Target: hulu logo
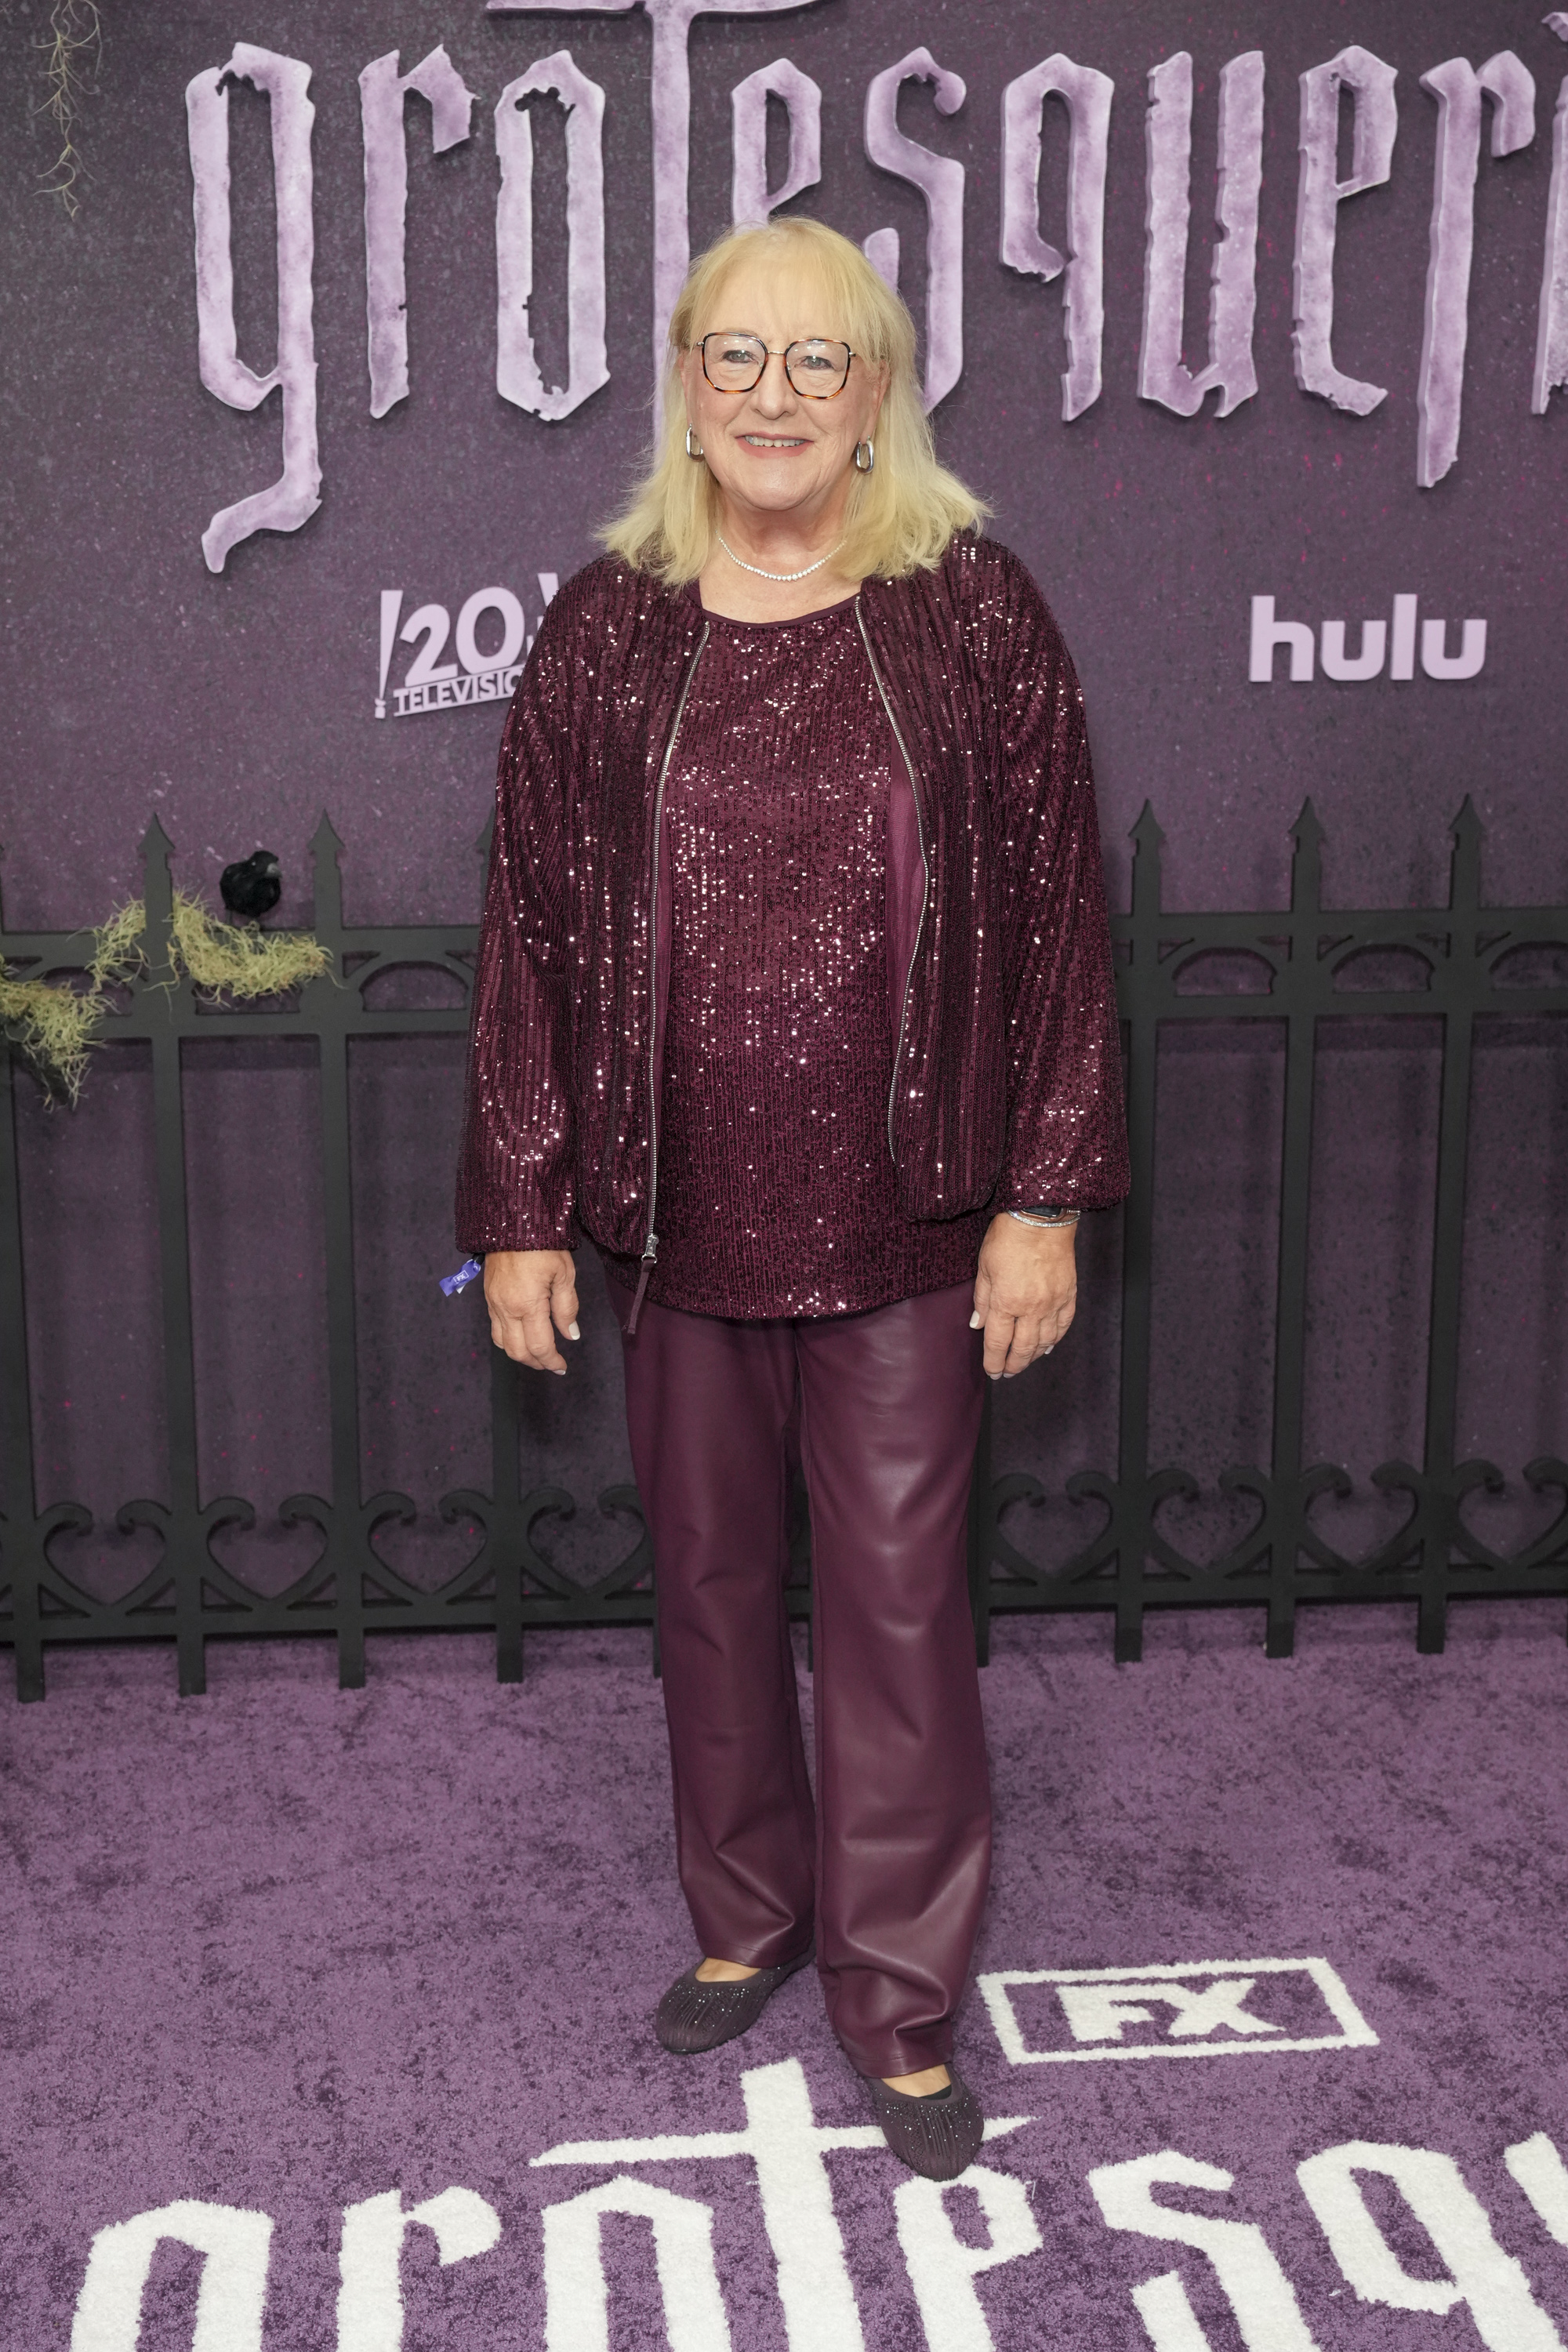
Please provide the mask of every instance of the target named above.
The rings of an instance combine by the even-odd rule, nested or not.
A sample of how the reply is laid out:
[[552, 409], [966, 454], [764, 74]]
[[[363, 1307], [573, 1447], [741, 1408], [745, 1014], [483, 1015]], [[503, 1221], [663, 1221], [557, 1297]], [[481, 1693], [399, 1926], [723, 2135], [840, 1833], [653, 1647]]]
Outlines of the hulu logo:
[[1348, 623], [1342, 619], [1324, 619], [1316, 635], [1306, 622], [1277, 619], [1273, 595], [1255, 595], [1251, 601], [1249, 679], [1259, 684], [1274, 682], [1276, 653], [1283, 648], [1288, 656], [1289, 683], [1311, 682], [1320, 658], [1322, 676], [1339, 682], [1367, 682], [1386, 674], [1394, 682], [1415, 679], [1418, 646], [1421, 671], [1429, 679], [1452, 681], [1474, 678], [1483, 668], [1487, 644], [1487, 621], [1469, 617], [1462, 623], [1458, 650], [1448, 651], [1449, 623], [1438, 617], [1418, 621], [1418, 597], [1411, 593], [1394, 596], [1391, 619], [1365, 618], [1359, 623], [1359, 642], [1353, 654], [1347, 649]]

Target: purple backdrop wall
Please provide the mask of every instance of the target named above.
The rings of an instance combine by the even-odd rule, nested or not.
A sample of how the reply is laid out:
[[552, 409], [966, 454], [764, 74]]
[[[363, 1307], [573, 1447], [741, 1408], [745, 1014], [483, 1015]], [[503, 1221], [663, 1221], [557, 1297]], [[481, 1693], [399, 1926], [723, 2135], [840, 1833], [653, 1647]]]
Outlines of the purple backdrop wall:
[[[1329, 829], [1330, 889], [1346, 902], [1415, 903], [1441, 892], [1447, 823], [1467, 791], [1489, 826], [1492, 894], [1554, 899], [1568, 883], [1561, 772], [1568, 376], [1568, 52], [1534, 4], [1011, 0], [985, 8], [858, 0], [698, 16], [689, 26], [689, 205], [668, 133], [681, 11], [675, 3], [487, 13], [478, 0], [106, 9], [102, 68], [80, 139], [91, 171], [79, 216], [37, 189], [53, 150], [27, 94], [38, 90], [40, 17], [24, 4], [0, 25], [9, 95], [1, 124], [8, 425], [3, 571], [9, 626], [0, 836], [13, 925], [88, 923], [137, 887], [135, 844], [155, 809], [179, 852], [177, 873], [202, 888], [263, 839], [281, 853], [287, 918], [307, 916], [305, 844], [324, 805], [346, 843], [349, 919], [466, 919], [475, 907], [500, 702], [397, 714], [419, 609], [507, 589], [535, 627], [550, 580], [590, 555], [647, 433], [657, 246], [726, 222], [734, 87], [777, 58], [821, 88], [821, 178], [795, 200], [857, 237], [898, 231], [902, 288], [926, 315], [927, 214], [919, 189], [868, 160], [867, 88], [921, 46], [966, 94], [910, 79], [896, 97], [903, 134], [963, 166], [961, 297], [942, 262], [927, 364], [951, 371], [962, 330], [962, 370], [936, 412], [942, 453], [995, 504], [995, 530], [1033, 565], [1067, 630], [1089, 695], [1112, 888], [1124, 887], [1124, 837], [1146, 796], [1170, 837], [1168, 898], [1175, 904], [1266, 904], [1285, 884], [1288, 824], [1310, 792]], [[310, 1074], [275, 1048], [265, 1083], [215, 1063], [190, 1076], [208, 1212], [197, 1240], [213, 1483], [232, 1484], [234, 1450], [249, 1444], [258, 1501], [312, 1482], [320, 1338], [310, 1299], [320, 1219], [295, 1140], [309, 1136]], [[248, 40], [308, 67], [321, 507], [297, 530], [245, 536], [210, 570], [201, 544], [214, 516], [277, 478], [289, 433], [304, 432], [297, 163], [284, 197], [287, 404], [274, 393], [248, 415], [205, 389], [199, 368], [186, 85], [209, 161], [222, 103], [214, 77]], [[360, 1167], [387, 1249], [365, 1275], [372, 1479], [417, 1492], [481, 1477], [476, 1320], [444, 1310], [429, 1277], [444, 1265], [456, 1070], [412, 1047], [361, 1079]], [[1222, 1398], [1172, 1373], [1162, 1410], [1171, 1449], [1212, 1465], [1264, 1448], [1277, 1057], [1268, 1040], [1209, 1045], [1163, 1098], [1183, 1174], [1162, 1298], [1221, 1329], [1233, 1368]], [[493, 110], [531, 63], [562, 49], [602, 92], [607, 383], [549, 422], [497, 393], [497, 148]], [[1325, 1241], [1318, 1441], [1326, 1452], [1409, 1451], [1419, 1421], [1419, 1165], [1430, 1123], [1430, 1041], [1400, 1049], [1349, 1038], [1324, 1097], [1371, 1239], [1337, 1274]], [[65, 1260], [33, 1339], [47, 1487], [100, 1507], [154, 1483], [160, 1441], [145, 1361], [151, 1300], [132, 1218], [100, 1255]], [[1183, 45], [1194, 59], [1185, 359], [1205, 365], [1222, 67], [1262, 53], [1261, 193], [1256, 253], [1255, 394], [1187, 416], [1151, 396], [1181, 285], [1159, 256], [1146, 268], [1150, 156], [1167, 172]], [[1493, 1121], [1528, 1139], [1496, 1181], [1528, 1357], [1500, 1387], [1478, 1339], [1469, 1438], [1510, 1461], [1563, 1439], [1552, 1316], [1561, 1293], [1562, 1071], [1527, 1052], [1493, 1070]], [[1024, 132], [1005, 156], [1003, 92], [1054, 52], [1113, 81], [1105, 162], [1102, 391], [1064, 423], [1062, 285], [998, 257], [1009, 188], [1014, 247], [1069, 240], [1068, 113], [1046, 105], [1037, 226], [1019, 210]], [[360, 74], [396, 48], [403, 71], [441, 46], [474, 98], [471, 136], [432, 154], [423, 100], [406, 105], [409, 395], [373, 416]], [[145, 1181], [145, 1107], [132, 1068], [101, 1064], [74, 1119], [21, 1112], [35, 1262], [100, 1217], [109, 1162], [128, 1195]], [[279, 313], [268, 102], [238, 79], [227, 100], [237, 355], [260, 374], [272, 365]], [[568, 375], [567, 126], [552, 99], [528, 100], [535, 179], [531, 323], [543, 388]], [[1048, 1421], [1059, 1466], [1109, 1453], [1113, 1330], [1090, 1317], [1071, 1378], [1009, 1402], [1004, 1458], [1042, 1462]], [[1365, 153], [1352, 156], [1352, 92], [1307, 170], [1344, 179], [1373, 163], [1381, 104], [1387, 178], [1309, 220], [1297, 288], [1301, 76], [1334, 61], [1361, 80]], [[530, 1444], [579, 1491], [623, 1474], [607, 1359], [564, 1400], [532, 1400]], [[1324, 676], [1321, 623], [1405, 622], [1416, 599], [1409, 678]], [[1332, 353], [1386, 395], [1364, 415], [1303, 389], [1327, 287], [1320, 225], [1337, 211]], [[1248, 678], [1253, 598], [1311, 632], [1313, 677]], [[1463, 679], [1426, 674], [1419, 625], [1486, 621], [1484, 657]], [[1228, 85], [1231, 201], [1247, 157], [1243, 84]], [[593, 205], [579, 219], [574, 299], [592, 307]], [[275, 90], [273, 129], [304, 151], [303, 102]], [[469, 660], [494, 650], [504, 615], [490, 610], [468, 639]], [[1475, 234], [1468, 301], [1455, 305], [1468, 205]], [[1452, 467], [1422, 488], [1463, 397]], [[773, 184], [786, 159], [776, 101], [767, 125]], [[1079, 206], [1093, 177], [1087, 110], [1079, 126]], [[1146, 76], [1164, 67], [1151, 147]], [[1485, 119], [1473, 180], [1464, 161], [1478, 110]]]

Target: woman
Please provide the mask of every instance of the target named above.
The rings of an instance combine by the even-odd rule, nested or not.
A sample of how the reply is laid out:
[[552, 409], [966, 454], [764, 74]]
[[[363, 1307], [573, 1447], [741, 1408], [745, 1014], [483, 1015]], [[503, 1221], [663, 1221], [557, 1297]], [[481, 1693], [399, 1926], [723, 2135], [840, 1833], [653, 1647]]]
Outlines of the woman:
[[[483, 1254], [492, 1337], [517, 1361], [560, 1374], [579, 1313], [572, 1252], [583, 1232], [598, 1246], [622, 1333], [632, 1459], [653, 1538], [680, 1878], [704, 1958], [664, 1995], [656, 2027], [665, 2049], [689, 2054], [734, 2038], [814, 1951], [831, 2022], [897, 2154], [928, 2177], [954, 2178], [981, 2144], [981, 2110], [952, 2063], [953, 2013], [971, 1963], [990, 1866], [990, 1803], [965, 1568], [965, 1510], [984, 1378], [1014, 1377], [1057, 1344], [1073, 1318], [1076, 1215], [1121, 1198], [1128, 1182], [1107, 923], [1081, 697], [1055, 624], [1020, 563], [978, 534], [983, 508], [935, 459], [919, 395], [910, 318], [852, 244], [793, 217], [731, 234], [696, 264], [673, 313], [662, 452], [606, 547], [552, 603], [508, 717], [477, 986], [458, 1240]], [[812, 1520], [816, 1790], [806, 1774], [784, 1595], [788, 1461], [798, 1444]]]

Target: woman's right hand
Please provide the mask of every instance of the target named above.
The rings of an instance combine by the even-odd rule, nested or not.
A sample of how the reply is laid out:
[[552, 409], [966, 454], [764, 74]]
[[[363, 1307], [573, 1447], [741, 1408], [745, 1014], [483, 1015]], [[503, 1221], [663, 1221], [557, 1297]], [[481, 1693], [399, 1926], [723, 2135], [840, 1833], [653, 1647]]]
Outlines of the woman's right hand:
[[485, 1255], [483, 1281], [492, 1339], [510, 1358], [531, 1368], [564, 1375], [567, 1366], [555, 1343], [554, 1331], [575, 1342], [580, 1337], [574, 1258], [566, 1250], [544, 1251], [497, 1251]]

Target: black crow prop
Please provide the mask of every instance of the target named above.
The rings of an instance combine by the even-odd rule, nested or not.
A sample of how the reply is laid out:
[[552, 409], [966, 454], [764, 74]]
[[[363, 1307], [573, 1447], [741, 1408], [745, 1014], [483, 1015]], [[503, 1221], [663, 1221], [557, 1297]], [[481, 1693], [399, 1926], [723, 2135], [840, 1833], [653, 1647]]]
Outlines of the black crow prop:
[[276, 908], [281, 896], [280, 864], [275, 853], [259, 847], [247, 858], [229, 864], [223, 871], [220, 879], [221, 897], [230, 918], [237, 922], [258, 923]]

